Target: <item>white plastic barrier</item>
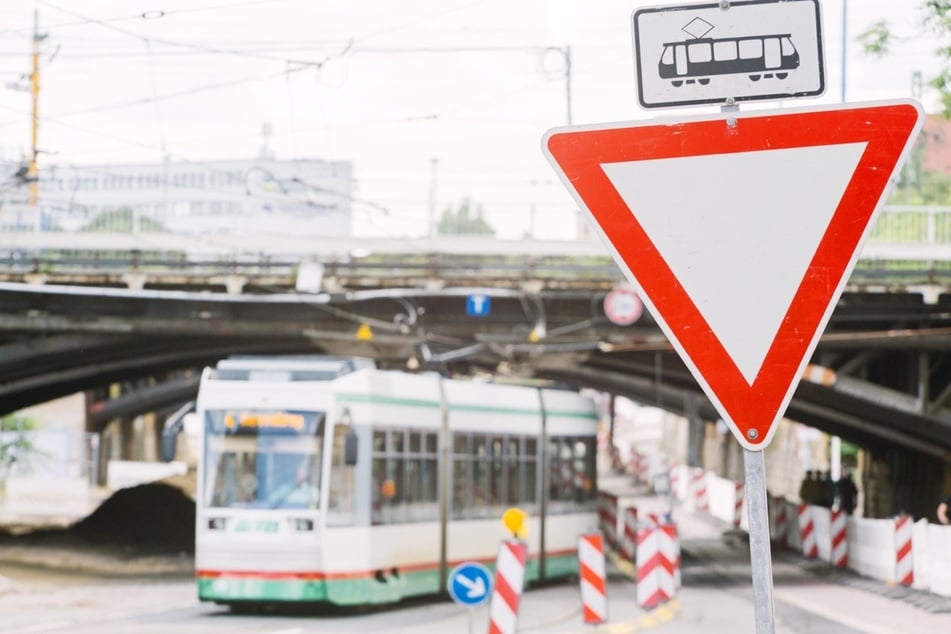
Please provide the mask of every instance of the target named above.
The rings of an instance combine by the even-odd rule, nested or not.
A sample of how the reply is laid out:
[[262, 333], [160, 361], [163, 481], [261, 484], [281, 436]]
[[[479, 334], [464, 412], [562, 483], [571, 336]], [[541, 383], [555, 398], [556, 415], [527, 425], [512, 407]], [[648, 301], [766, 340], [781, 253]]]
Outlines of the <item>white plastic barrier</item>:
[[89, 486], [86, 478], [60, 478], [10, 477], [5, 480], [5, 497], [1, 515], [8, 520], [24, 517], [53, 517], [68, 518], [83, 517], [89, 513]]
[[[927, 555], [917, 559], [929, 561], [926, 577], [929, 584], [930, 591], [943, 596], [951, 596], [951, 526], [928, 524], [926, 529], [927, 539], [925, 546]], [[916, 542], [912, 547], [917, 551], [920, 545]], [[917, 566], [915, 572], [917, 578], [919, 572]]]
[[671, 488], [677, 500], [682, 501], [686, 500], [689, 492], [690, 469], [685, 465], [677, 465], [671, 469]]
[[813, 505], [812, 504], [811, 509], [813, 524], [813, 528], [816, 538], [818, 550], [818, 558], [831, 563], [831, 510], [827, 508]]
[[928, 590], [931, 585], [931, 568], [936, 565], [934, 556], [940, 556], [941, 553], [929, 550], [929, 522], [923, 518], [913, 525], [913, 542], [912, 549], [914, 554], [913, 561], [913, 573], [914, 577], [913, 588]]
[[151, 462], [110, 460], [108, 464], [107, 479], [107, 486], [114, 491], [120, 489], [156, 481], [175, 475], [185, 475], [188, 471], [187, 463], [179, 461], [166, 462]]
[[889, 582], [895, 581], [894, 519], [869, 519], [852, 517], [848, 522], [849, 567], [862, 575]]
[[707, 492], [709, 504], [709, 513], [722, 521], [734, 524], [737, 512], [737, 496], [740, 495], [740, 527], [748, 531], [748, 514], [746, 510], [745, 496], [741, 487], [738, 494], [736, 482], [708, 473], [707, 478]]

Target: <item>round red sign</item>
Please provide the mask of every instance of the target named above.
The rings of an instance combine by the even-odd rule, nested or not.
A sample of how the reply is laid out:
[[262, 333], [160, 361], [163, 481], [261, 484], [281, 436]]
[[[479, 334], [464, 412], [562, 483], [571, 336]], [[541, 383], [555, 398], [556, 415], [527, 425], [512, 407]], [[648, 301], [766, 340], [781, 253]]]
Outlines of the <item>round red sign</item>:
[[617, 288], [606, 294], [603, 304], [605, 315], [613, 324], [623, 326], [630, 325], [634, 323], [639, 319], [643, 312], [643, 305], [640, 299], [632, 290], [625, 288]]

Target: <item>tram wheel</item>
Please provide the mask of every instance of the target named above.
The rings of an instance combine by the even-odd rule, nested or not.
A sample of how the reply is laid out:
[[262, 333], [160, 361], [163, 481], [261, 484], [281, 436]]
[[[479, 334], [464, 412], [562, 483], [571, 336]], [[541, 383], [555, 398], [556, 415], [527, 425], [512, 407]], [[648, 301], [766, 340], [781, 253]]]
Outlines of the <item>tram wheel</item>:
[[780, 73], [776, 73], [776, 78], [781, 79], [785, 79], [788, 75], [788, 73], [784, 72]]
[[759, 81], [761, 77], [759, 74], [754, 74], [756, 75], [749, 75], [749, 78], [753, 81]]
[[699, 84], [704, 85], [708, 85], [710, 82], [710, 78], [703, 78], [698, 80]]
[[683, 84], [683, 80], [672, 80], [672, 85], [675, 87], [681, 87]]

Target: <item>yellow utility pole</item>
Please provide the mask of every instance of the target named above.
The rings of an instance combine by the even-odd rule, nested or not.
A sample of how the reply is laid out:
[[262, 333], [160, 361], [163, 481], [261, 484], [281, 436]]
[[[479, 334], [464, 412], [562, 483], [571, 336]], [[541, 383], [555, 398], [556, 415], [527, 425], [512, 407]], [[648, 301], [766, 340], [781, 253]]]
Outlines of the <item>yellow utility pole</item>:
[[32, 62], [31, 87], [32, 106], [31, 111], [31, 154], [28, 166], [27, 177], [29, 188], [28, 204], [34, 207], [37, 203], [38, 187], [37, 145], [38, 139], [38, 98], [40, 86], [39, 79], [39, 60], [41, 44], [47, 35], [39, 33], [39, 26], [38, 11], [34, 10], [34, 19], [33, 47]]

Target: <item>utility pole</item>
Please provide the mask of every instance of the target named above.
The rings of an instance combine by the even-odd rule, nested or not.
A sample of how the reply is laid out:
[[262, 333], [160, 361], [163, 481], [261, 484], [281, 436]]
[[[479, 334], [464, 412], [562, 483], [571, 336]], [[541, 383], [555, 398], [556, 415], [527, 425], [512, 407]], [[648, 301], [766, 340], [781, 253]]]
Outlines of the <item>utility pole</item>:
[[33, 48], [32, 61], [31, 86], [31, 154], [28, 166], [27, 175], [29, 190], [28, 202], [30, 206], [35, 206], [37, 202], [38, 188], [38, 168], [37, 164], [38, 148], [38, 97], [40, 88], [39, 61], [41, 44], [47, 35], [39, 33], [39, 25], [38, 10], [34, 10], [34, 17]]

